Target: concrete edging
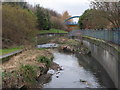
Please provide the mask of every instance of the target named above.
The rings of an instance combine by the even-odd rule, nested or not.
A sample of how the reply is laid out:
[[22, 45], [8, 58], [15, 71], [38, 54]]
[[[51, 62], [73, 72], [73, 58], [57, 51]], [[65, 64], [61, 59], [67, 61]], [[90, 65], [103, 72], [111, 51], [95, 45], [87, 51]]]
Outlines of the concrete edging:
[[91, 51], [91, 55], [102, 65], [110, 77], [114, 83], [117, 89], [118, 88], [120, 90], [120, 77], [119, 79], [120, 73], [120, 51], [118, 50], [113, 46], [108, 43], [101, 40], [101, 41], [99, 40], [86, 37], [82, 36], [84, 37], [82, 37], [83, 43], [84, 44], [88, 47], [89, 47], [90, 51]]
[[10, 53], [0, 56], [0, 59], [2, 59], [2, 63], [6, 62], [9, 58], [13, 56], [22, 52], [24, 50], [18, 50], [16, 51], [15, 51], [11, 53]]

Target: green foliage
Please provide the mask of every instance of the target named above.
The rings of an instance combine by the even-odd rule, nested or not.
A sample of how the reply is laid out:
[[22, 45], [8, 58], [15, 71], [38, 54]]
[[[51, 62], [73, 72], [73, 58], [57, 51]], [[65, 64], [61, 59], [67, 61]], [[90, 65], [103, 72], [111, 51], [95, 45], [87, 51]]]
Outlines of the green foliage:
[[81, 15], [78, 22], [81, 29], [85, 27], [84, 26], [83, 20], [87, 20], [90, 15], [90, 11], [92, 11], [88, 9], [86, 10], [85, 11], [82, 16]]
[[14, 2], [9, 2], [9, 0], [4, 0], [3, 4], [5, 5], [6, 4], [13, 6], [18, 6], [22, 8], [27, 8], [27, 2], [24, 2], [24, 0], [19, 0], [21, 1], [17, 2], [12, 1]]
[[22, 49], [20, 48], [11, 48], [9, 49], [0, 49], [0, 55], [2, 55], [16, 51]]
[[48, 58], [44, 56], [41, 56], [36, 59], [38, 60], [36, 61], [41, 62], [46, 64], [46, 66], [50, 66], [52, 61]]
[[2, 72], [2, 78], [4, 78], [8, 76], [11, 76], [11, 73], [9, 72]]
[[[3, 39], [3, 48], [6, 43], [9, 47], [10, 46], [14, 44], [21, 45], [25, 44], [26, 40], [27, 41], [31, 42], [31, 39], [35, 36], [36, 32], [37, 21], [35, 15], [31, 14], [27, 9], [23, 9], [17, 6], [13, 6], [7, 4], [3, 5], [2, 10], [2, 25], [3, 29], [2, 33]], [[9, 42], [7, 41], [5, 40], [9, 40]]]
[[56, 29], [51, 29], [49, 30], [40, 30], [39, 32], [40, 34], [49, 33], [69, 33], [67, 32], [62, 30]]
[[79, 44], [79, 42], [74, 40], [75, 39], [70, 39], [65, 42], [65, 43], [71, 46], [78, 46]]
[[49, 30], [51, 27], [50, 16], [48, 11], [38, 5], [36, 7], [36, 14], [38, 22], [38, 28], [44, 30]]
[[78, 22], [81, 29], [87, 29], [85, 28], [90, 29], [99, 29], [106, 28], [109, 23], [108, 20], [107, 20], [100, 16], [100, 11], [95, 9], [88, 9], [83, 13], [84, 14], [80, 16], [79, 21], [80, 22]]
[[32, 83], [36, 81], [37, 80], [35, 80], [37, 75], [37, 71], [39, 68], [35, 66], [29, 65], [21, 65], [19, 72], [20, 72], [23, 78], [26, 82], [31, 82]]

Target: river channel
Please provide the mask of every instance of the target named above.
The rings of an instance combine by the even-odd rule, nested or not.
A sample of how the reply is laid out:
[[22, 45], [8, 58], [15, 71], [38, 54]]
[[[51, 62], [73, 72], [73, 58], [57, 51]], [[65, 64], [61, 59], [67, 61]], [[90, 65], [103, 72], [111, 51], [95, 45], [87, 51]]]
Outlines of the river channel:
[[44, 88], [114, 88], [114, 85], [112, 81], [108, 75], [99, 63], [97, 63], [95, 59], [90, 56], [86, 55], [70, 54], [61, 53], [57, 51], [54, 51], [53, 54], [54, 55], [54, 59], [53, 61], [58, 64], [64, 69], [59, 71], [54, 72], [53, 70], [49, 70], [48, 72], [52, 72], [53, 74], [50, 81], [48, 83], [44, 84]]

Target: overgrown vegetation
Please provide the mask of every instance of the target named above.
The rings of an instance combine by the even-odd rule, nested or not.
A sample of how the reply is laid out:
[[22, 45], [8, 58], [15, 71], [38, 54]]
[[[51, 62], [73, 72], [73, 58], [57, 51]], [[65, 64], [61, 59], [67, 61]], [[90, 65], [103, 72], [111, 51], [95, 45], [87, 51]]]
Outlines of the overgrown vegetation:
[[52, 61], [48, 58], [44, 56], [39, 56], [41, 57], [37, 57], [37, 61], [40, 62], [47, 64], [46, 65], [46, 66], [50, 66]]
[[38, 5], [36, 5], [36, 13], [38, 25], [38, 28], [41, 30], [49, 30], [51, 27], [50, 16], [48, 11]]
[[120, 2], [99, 2], [95, 0], [91, 1], [91, 9], [86, 10], [83, 14], [79, 19], [79, 25], [81, 29], [96, 29], [111, 28], [119, 28], [120, 26], [120, 12], [119, 14], [120, 8]]
[[3, 5], [2, 12], [2, 25], [3, 29], [2, 34], [3, 48], [7, 48], [13, 45], [23, 45], [29, 42], [32, 42], [32, 39], [35, 37], [37, 29], [36, 28], [37, 22], [36, 24], [36, 19], [35, 15], [31, 14], [27, 9], [23, 9], [18, 6], [14, 6], [14, 7], [8, 4], [4, 4], [6, 5]]
[[64, 19], [63, 18], [65, 17], [64, 14], [62, 15], [53, 10], [44, 8], [39, 5], [37, 5], [36, 4], [35, 9], [34, 11], [37, 17], [38, 23], [38, 28], [41, 30], [48, 30], [52, 28], [65, 30], [66, 28], [65, 24], [64, 23]]
[[105, 19], [99, 15], [99, 11], [95, 9], [88, 9], [82, 14], [84, 15], [80, 16], [79, 21], [79, 25], [81, 29], [98, 29], [107, 28], [109, 24], [109, 21]]
[[[57, 30], [55, 30], [56, 29], [60, 29], [65, 30], [66, 28], [66, 27], [63, 21], [65, 21], [61, 18], [65, 17], [53, 10], [47, 9], [42, 7], [38, 5], [34, 6], [34, 7], [25, 2], [6, 2], [2, 4], [3, 8], [2, 6], [2, 25], [3, 29], [2, 36], [2, 44], [3, 42], [2, 48], [9, 48], [18, 46], [23, 45], [30, 44], [28, 45], [34, 44], [35, 41], [35, 37], [38, 32], [39, 34], [38, 30], [45, 30], [46, 33], [47, 32], [46, 29], [49, 32], [57, 33], [57, 32], [58, 31], [58, 33], [65, 33], [64, 31]], [[53, 30], [53, 29], [51, 31], [51, 28], [56, 28]], [[44, 31], [40, 31], [43, 32], [44, 32]]]
[[21, 88], [21, 86], [28, 86], [29, 87], [35, 85], [37, 82], [36, 77], [37, 79], [37, 73], [41, 70], [36, 66], [30, 65], [28, 64], [24, 65], [22, 64], [19, 69], [20, 70], [17, 70], [13, 72], [2, 72], [3, 87], [6, 88]]
[[65, 42], [67, 45], [73, 46], [77, 46], [80, 45], [80, 42], [77, 41], [73, 39], [70, 39]]
[[29, 65], [21, 65], [19, 72], [20, 72], [24, 80], [27, 82], [33, 83], [36, 82], [37, 73], [39, 69], [37, 66], [33, 66], [28, 64]]
[[[31, 49], [33, 50], [29, 50], [25, 51], [18, 55], [14, 57], [10, 57], [12, 58], [6, 63], [3, 63], [2, 66], [3, 71], [2, 74], [2, 85], [3, 83], [2, 87], [5, 88], [20, 88], [24, 86], [28, 88], [40, 88], [41, 86], [41, 84], [37, 81], [40, 76], [46, 74], [47, 71], [49, 67], [50, 64], [51, 66], [53, 56], [51, 52], [48, 51], [50, 50], [45, 50]], [[38, 60], [38, 57], [40, 57], [42, 58]], [[47, 56], [44, 56], [45, 55]]]

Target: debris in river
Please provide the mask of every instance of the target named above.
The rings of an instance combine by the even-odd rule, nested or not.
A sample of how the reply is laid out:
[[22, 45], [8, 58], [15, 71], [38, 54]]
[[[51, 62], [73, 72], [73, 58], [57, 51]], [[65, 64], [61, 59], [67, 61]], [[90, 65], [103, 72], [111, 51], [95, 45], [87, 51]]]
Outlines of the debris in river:
[[55, 73], [58, 74], [61, 72], [59, 71], [57, 72]]
[[59, 76], [56, 76], [56, 78], [59, 78]]
[[48, 73], [53, 75], [55, 72], [53, 69], [51, 69], [46, 73]]
[[84, 80], [81, 80], [80, 78], [80, 82], [84, 83], [82, 84], [90, 85], [90, 86], [92, 85], [88, 82]]

